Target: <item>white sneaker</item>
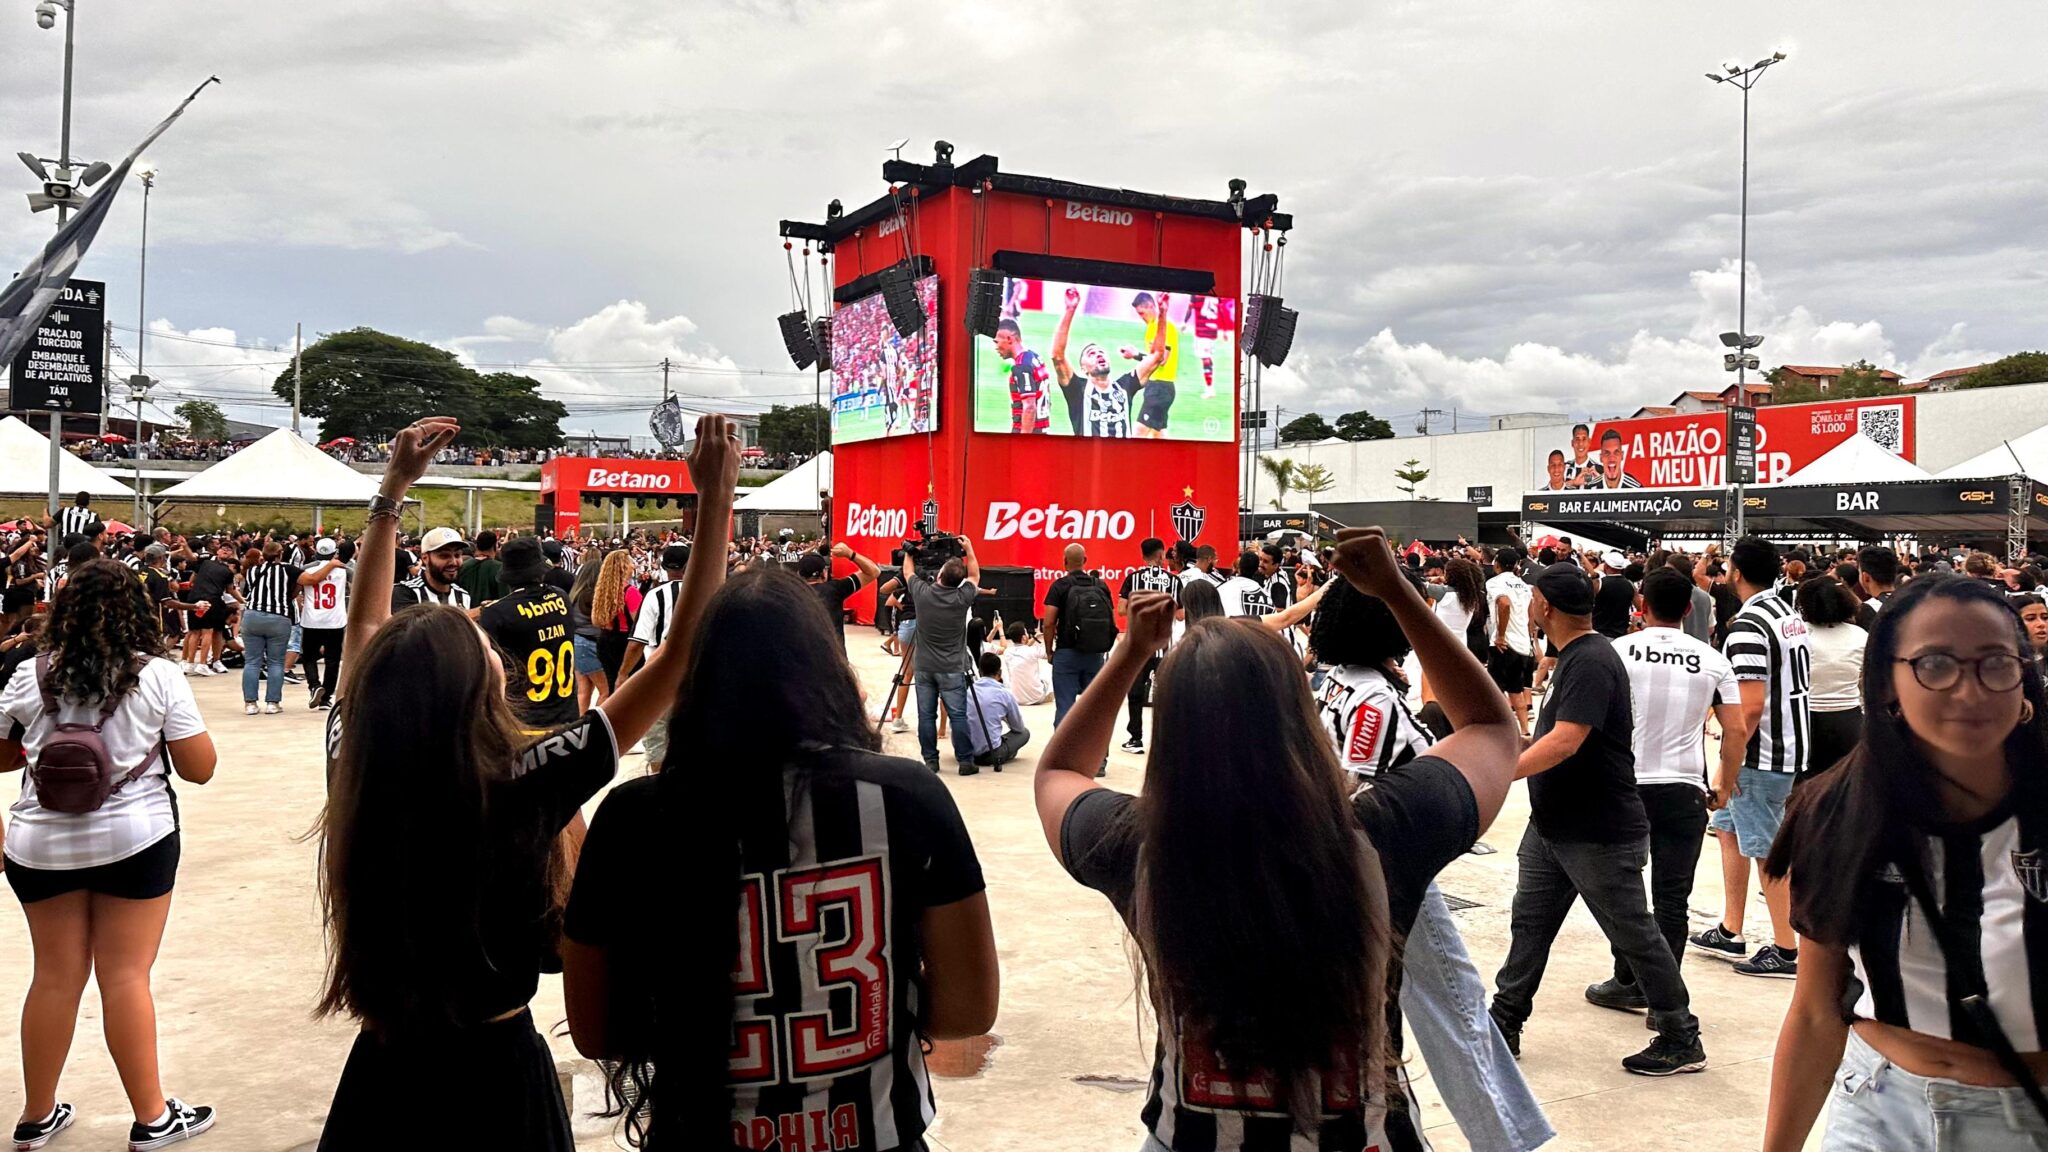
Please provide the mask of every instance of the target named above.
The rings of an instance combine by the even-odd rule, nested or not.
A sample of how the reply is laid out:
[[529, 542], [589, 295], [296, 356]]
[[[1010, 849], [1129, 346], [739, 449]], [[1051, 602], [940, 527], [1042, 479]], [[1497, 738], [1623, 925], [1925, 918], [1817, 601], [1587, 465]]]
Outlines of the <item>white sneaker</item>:
[[907, 733], [911, 730], [910, 727], [899, 713], [892, 721], [890, 727], [892, 732], [900, 734]]
[[634, 754], [647, 755], [647, 750], [644, 739], [635, 743], [632, 747], [627, 750], [629, 754]]
[[253, 702], [247, 702], [244, 709], [245, 715], [253, 716], [258, 715], [259, 711], [258, 705]]
[[217, 659], [209, 663], [208, 667], [217, 675], [223, 675], [227, 674], [229, 670]]
[[266, 702], [262, 708], [264, 714], [274, 715], [280, 714], [282, 710], [280, 704]]
[[192, 675], [202, 677], [210, 677], [217, 674], [209, 665], [201, 663], [196, 663], [190, 666], [190, 671]]
[[180, 660], [180, 669], [183, 674], [190, 676], [195, 674], [195, 665], [190, 660]]

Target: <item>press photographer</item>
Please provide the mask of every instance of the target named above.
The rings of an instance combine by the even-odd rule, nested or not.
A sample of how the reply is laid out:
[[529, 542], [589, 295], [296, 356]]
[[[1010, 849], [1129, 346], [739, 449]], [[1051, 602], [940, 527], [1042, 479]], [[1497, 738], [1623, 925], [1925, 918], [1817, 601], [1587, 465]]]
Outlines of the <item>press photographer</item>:
[[922, 760], [933, 771], [938, 773], [937, 706], [942, 699], [949, 714], [951, 737], [961, 776], [977, 774], [967, 711], [967, 697], [972, 666], [966, 643], [966, 629], [970, 608], [978, 590], [980, 568], [971, 540], [965, 537], [931, 532], [921, 520], [919, 538], [904, 541], [903, 577], [918, 620], [912, 660], [913, 681], [917, 688], [919, 742]]

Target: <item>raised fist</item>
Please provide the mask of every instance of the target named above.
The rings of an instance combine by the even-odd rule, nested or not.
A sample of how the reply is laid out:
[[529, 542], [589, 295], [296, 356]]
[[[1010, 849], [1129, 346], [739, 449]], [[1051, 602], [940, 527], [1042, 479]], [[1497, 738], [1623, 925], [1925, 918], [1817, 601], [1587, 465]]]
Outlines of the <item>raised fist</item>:
[[1078, 289], [1070, 286], [1065, 290], [1065, 301], [1067, 308], [1071, 310], [1077, 308], [1080, 302], [1081, 297]]

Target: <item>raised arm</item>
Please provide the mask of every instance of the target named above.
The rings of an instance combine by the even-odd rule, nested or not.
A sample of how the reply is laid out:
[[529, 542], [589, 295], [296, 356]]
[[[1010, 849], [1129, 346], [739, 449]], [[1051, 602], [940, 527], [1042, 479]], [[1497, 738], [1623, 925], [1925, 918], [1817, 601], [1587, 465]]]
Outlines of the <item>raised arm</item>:
[[453, 417], [434, 416], [421, 419], [396, 434], [376, 501], [359, 542], [358, 572], [367, 574], [365, 584], [351, 592], [343, 656], [344, 665], [355, 659], [390, 615], [391, 589], [394, 579], [399, 511], [411, 484], [423, 476], [437, 452], [448, 445], [461, 431]]
[[312, 586], [318, 584], [337, 568], [342, 567], [342, 562], [337, 558], [331, 558], [318, 566], [303, 570], [297, 582], [300, 586]]
[[864, 583], [874, 583], [879, 577], [879, 567], [874, 561], [859, 553], [842, 541], [832, 546], [831, 555], [846, 559], [855, 564], [861, 575]]
[[1095, 774], [1105, 757], [1125, 700], [1152, 655], [1170, 640], [1175, 603], [1169, 593], [1150, 591], [1131, 597], [1128, 628], [1112, 651], [1104, 667], [1078, 699], [1041, 754], [1034, 779], [1034, 800], [1044, 834], [1056, 858], [1060, 856], [1061, 827], [1070, 806], [1083, 794], [1098, 787]]
[[1258, 618], [1259, 623], [1270, 630], [1283, 631], [1307, 618], [1313, 612], [1330, 585], [1326, 582], [1287, 608]]
[[967, 569], [967, 584], [978, 587], [981, 574], [981, 569], [972, 539], [962, 533], [959, 537], [963, 548], [963, 559]]
[[1054, 371], [1058, 382], [1063, 385], [1073, 376], [1066, 357], [1066, 350], [1071, 325], [1079, 308], [1080, 298], [1079, 291], [1071, 287], [1066, 290], [1064, 312], [1055, 330], [1051, 353]]

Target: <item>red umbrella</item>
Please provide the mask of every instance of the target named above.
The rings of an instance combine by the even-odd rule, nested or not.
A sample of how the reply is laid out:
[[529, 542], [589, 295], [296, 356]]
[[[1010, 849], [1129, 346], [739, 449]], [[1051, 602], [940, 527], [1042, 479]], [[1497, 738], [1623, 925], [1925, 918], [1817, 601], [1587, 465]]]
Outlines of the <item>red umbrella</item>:
[[125, 444], [130, 443], [129, 438], [119, 434], [113, 433], [108, 433], [98, 437], [100, 442], [110, 444]]
[[342, 436], [331, 440], [319, 446], [324, 449], [340, 446], [354, 446], [357, 442], [353, 437]]
[[117, 521], [104, 523], [105, 529], [110, 533], [117, 535], [134, 533], [135, 529], [124, 523]]

